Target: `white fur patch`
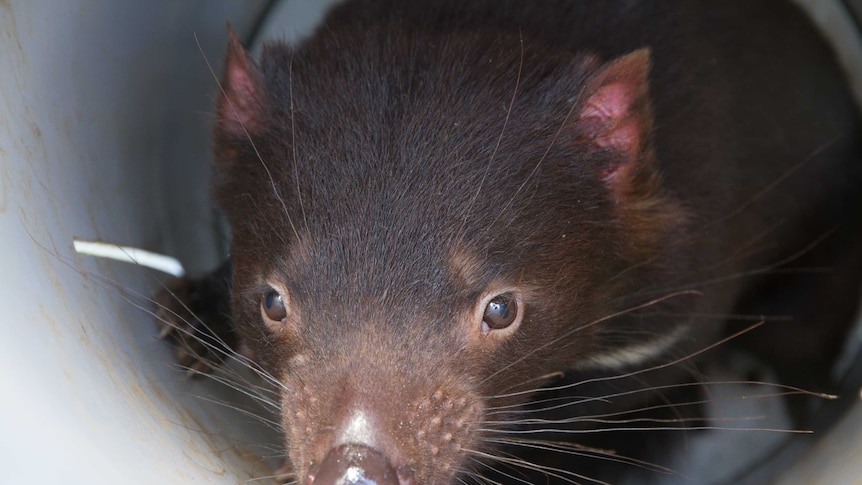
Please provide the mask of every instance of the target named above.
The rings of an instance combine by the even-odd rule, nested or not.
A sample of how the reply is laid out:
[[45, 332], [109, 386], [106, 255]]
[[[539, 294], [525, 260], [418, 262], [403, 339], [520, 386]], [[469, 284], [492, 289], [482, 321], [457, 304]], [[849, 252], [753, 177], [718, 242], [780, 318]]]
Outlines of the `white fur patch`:
[[375, 430], [370, 418], [365, 412], [359, 409], [354, 409], [349, 418], [344, 425], [344, 427], [337, 436], [336, 441], [336, 446], [346, 444], [361, 444], [372, 448], [376, 445]]
[[595, 369], [599, 368], [612, 369], [620, 369], [640, 365], [665, 353], [678, 342], [688, 332], [688, 328], [684, 326], [678, 326], [669, 333], [659, 336], [651, 340], [634, 342], [630, 345], [619, 347], [597, 355], [591, 356], [588, 361], [578, 368], [584, 369]]

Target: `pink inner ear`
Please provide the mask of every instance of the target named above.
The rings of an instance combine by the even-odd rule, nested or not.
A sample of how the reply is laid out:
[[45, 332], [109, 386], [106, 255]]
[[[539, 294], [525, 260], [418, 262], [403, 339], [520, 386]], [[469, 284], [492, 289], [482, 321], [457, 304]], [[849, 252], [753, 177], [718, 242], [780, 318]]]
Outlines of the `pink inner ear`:
[[633, 97], [633, 86], [623, 83], [613, 83], [602, 87], [595, 92], [587, 101], [581, 113], [582, 118], [596, 117], [608, 122], [615, 119], [620, 119], [624, 116], [630, 105]]
[[261, 122], [263, 105], [261, 101], [262, 89], [255, 67], [233, 30], [228, 25], [228, 48], [224, 68], [221, 88], [222, 92], [218, 102], [218, 108], [220, 128], [236, 136], [248, 136], [259, 130]]
[[643, 158], [640, 154], [651, 123], [651, 117], [647, 95], [648, 74], [650, 65], [650, 50], [645, 48], [622, 56], [607, 63], [590, 76], [583, 87], [586, 98], [580, 108], [576, 125], [580, 142], [585, 142], [596, 148], [608, 150], [611, 155], [600, 169], [599, 175], [619, 202], [631, 189], [632, 177], [625, 175], [635, 171]]
[[600, 88], [590, 96], [581, 112], [581, 119], [592, 121], [594, 127], [590, 134], [596, 146], [611, 149], [621, 153], [624, 157], [624, 162], [630, 162], [636, 158], [640, 145], [640, 122], [637, 112], [631, 111], [637, 95], [637, 86], [623, 82], [613, 82]]
[[226, 117], [232, 125], [231, 131], [240, 132], [244, 130], [252, 130], [256, 127], [257, 113], [259, 107], [258, 98], [259, 94], [257, 85], [251, 78], [248, 71], [248, 66], [243, 62], [231, 62], [227, 67], [226, 77], [225, 110]]

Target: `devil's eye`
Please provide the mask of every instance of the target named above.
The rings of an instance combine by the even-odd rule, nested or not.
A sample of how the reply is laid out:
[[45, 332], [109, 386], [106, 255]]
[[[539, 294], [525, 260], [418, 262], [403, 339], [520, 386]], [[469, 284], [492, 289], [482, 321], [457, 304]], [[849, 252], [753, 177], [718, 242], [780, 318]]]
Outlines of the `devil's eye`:
[[496, 296], [488, 302], [483, 315], [483, 322], [490, 330], [497, 330], [505, 328], [509, 326], [514, 322], [518, 315], [518, 302], [512, 293], [504, 293]]
[[273, 322], [280, 322], [287, 317], [286, 295], [281, 294], [276, 290], [271, 288], [263, 293], [261, 300], [261, 309], [265, 318]]

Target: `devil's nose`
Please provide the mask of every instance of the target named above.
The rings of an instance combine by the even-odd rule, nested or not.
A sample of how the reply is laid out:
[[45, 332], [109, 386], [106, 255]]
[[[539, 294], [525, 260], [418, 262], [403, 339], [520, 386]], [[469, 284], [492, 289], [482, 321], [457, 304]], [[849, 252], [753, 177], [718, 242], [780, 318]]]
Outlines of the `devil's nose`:
[[308, 474], [306, 483], [316, 485], [405, 485], [413, 483], [412, 477], [405, 476], [405, 470], [401, 470], [401, 477], [391, 465], [386, 457], [377, 451], [364, 445], [348, 444], [332, 449], [318, 466], [312, 467]]

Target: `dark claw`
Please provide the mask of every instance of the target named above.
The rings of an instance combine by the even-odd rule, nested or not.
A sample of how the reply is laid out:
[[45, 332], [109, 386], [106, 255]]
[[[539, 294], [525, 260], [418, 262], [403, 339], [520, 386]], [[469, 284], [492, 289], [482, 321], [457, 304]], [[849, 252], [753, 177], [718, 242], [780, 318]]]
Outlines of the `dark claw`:
[[210, 372], [230, 355], [236, 353], [239, 346], [239, 340], [230, 317], [230, 265], [227, 261], [215, 271], [198, 279], [178, 278], [169, 281], [153, 297], [156, 307], [155, 313], [160, 325], [157, 337], [161, 339], [169, 339], [175, 347], [175, 359], [179, 365], [188, 369], [190, 375]]

